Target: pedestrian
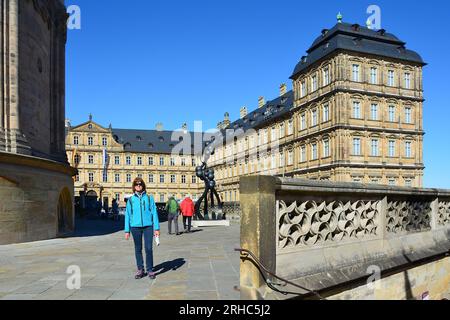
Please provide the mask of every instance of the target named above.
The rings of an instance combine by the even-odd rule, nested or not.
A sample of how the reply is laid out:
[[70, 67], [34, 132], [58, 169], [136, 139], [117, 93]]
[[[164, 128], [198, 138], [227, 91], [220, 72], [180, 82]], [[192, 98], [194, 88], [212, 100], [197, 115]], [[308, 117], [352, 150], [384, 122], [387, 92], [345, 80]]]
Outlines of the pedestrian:
[[172, 235], [172, 222], [174, 223], [175, 227], [175, 233], [177, 236], [180, 235], [178, 226], [179, 206], [179, 205], [174, 196], [171, 196], [168, 201], [165, 208], [168, 214], [168, 231], [169, 235]]
[[113, 199], [112, 204], [112, 209], [113, 219], [114, 221], [118, 221], [119, 219], [119, 207], [118, 203], [116, 199]]
[[193, 200], [188, 196], [183, 200], [180, 207], [183, 218], [184, 233], [190, 233], [191, 231], [192, 218], [194, 214], [195, 209]]
[[[153, 270], [153, 237], [159, 237], [160, 233], [160, 230], [158, 214], [155, 202], [153, 196], [149, 196], [146, 191], [146, 186], [144, 182], [141, 178], [136, 178], [132, 185], [133, 195], [127, 202], [125, 217], [125, 239], [129, 240], [131, 231], [134, 240], [135, 250], [135, 256], [138, 269], [134, 279], [140, 279], [145, 277], [148, 275], [151, 279], [155, 279], [156, 275]], [[144, 268], [144, 264], [142, 252], [142, 240], [144, 240], [145, 251], [146, 255], [146, 269]]]

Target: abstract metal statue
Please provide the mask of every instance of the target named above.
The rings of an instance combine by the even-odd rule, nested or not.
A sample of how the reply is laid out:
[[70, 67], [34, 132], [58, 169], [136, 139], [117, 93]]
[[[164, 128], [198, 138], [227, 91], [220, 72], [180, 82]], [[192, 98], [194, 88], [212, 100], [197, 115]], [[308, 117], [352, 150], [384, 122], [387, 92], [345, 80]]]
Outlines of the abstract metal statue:
[[[200, 220], [209, 220], [208, 211], [208, 193], [211, 201], [211, 207], [214, 207], [215, 205], [214, 197], [216, 197], [219, 208], [223, 208], [223, 203], [222, 203], [218, 194], [216, 190], [215, 173], [213, 169], [208, 169], [207, 162], [210, 156], [214, 155], [215, 149], [213, 145], [208, 145], [205, 150], [204, 160], [202, 163], [202, 165], [196, 168], [196, 176], [202, 180], [205, 184], [205, 189], [203, 194], [197, 202], [195, 206], [195, 211], [196, 217]], [[200, 206], [204, 200], [204, 214], [203, 217], [200, 213]]]

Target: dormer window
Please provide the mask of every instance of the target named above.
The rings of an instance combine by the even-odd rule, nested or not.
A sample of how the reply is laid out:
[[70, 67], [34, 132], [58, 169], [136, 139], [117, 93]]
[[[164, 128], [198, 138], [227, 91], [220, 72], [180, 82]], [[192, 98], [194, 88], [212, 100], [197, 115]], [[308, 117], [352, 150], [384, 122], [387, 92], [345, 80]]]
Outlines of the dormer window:
[[141, 136], [137, 136], [136, 139], [138, 141], [142, 141], [142, 137]]
[[382, 36], [384, 36], [386, 34], [386, 30], [385, 29], [381, 29], [376, 32]]
[[321, 33], [323, 38], [324, 37], [328, 34], [329, 29], [328, 31], [328, 29], [323, 29]]
[[88, 127], [88, 129], [93, 129], [93, 125], [91, 124], [89, 124]]
[[159, 140], [160, 142], [164, 142], [164, 138], [161, 136], [160, 135]]
[[132, 145], [130, 143], [126, 143], [124, 146], [125, 149], [131, 149]]
[[353, 30], [356, 31], [360, 31], [360, 25], [358, 24], [353, 24], [352, 27]]
[[301, 61], [303, 64], [307, 62], [307, 57], [305, 56], [304, 55], [301, 59]]
[[155, 146], [151, 143], [148, 144], [149, 149], [153, 149], [154, 147]]

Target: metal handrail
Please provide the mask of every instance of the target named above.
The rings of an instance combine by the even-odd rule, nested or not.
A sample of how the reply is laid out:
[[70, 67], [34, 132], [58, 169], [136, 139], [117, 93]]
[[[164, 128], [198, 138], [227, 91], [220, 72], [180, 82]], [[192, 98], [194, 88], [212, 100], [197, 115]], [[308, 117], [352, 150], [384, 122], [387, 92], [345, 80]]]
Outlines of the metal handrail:
[[[235, 251], [239, 252], [242, 254], [246, 254], [246, 259], [250, 255], [254, 261], [257, 265], [260, 271], [263, 271], [269, 275], [285, 283], [284, 286], [288, 284], [306, 291], [316, 296], [321, 300], [327, 300], [322, 297], [319, 293], [313, 290], [304, 287], [278, 276], [267, 269], [259, 260], [254, 253], [249, 250], [240, 248], [236, 248]], [[302, 293], [297, 293], [285, 291], [278, 288], [274, 287], [274, 285], [282, 285], [273, 282], [269, 279], [263, 276], [266, 283], [271, 289], [276, 291], [285, 295], [291, 294], [296, 295], [305, 295]]]

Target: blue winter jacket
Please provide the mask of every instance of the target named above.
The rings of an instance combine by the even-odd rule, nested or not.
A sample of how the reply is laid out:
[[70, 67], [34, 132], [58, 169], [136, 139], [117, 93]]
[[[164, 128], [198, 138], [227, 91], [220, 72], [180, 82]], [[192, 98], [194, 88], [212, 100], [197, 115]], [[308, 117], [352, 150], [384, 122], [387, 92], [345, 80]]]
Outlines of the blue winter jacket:
[[154, 231], [158, 231], [160, 230], [158, 214], [155, 202], [153, 196], [148, 196], [145, 192], [140, 195], [135, 193], [127, 202], [126, 210], [125, 215], [125, 233], [130, 233], [130, 227], [146, 227], [153, 226]]

